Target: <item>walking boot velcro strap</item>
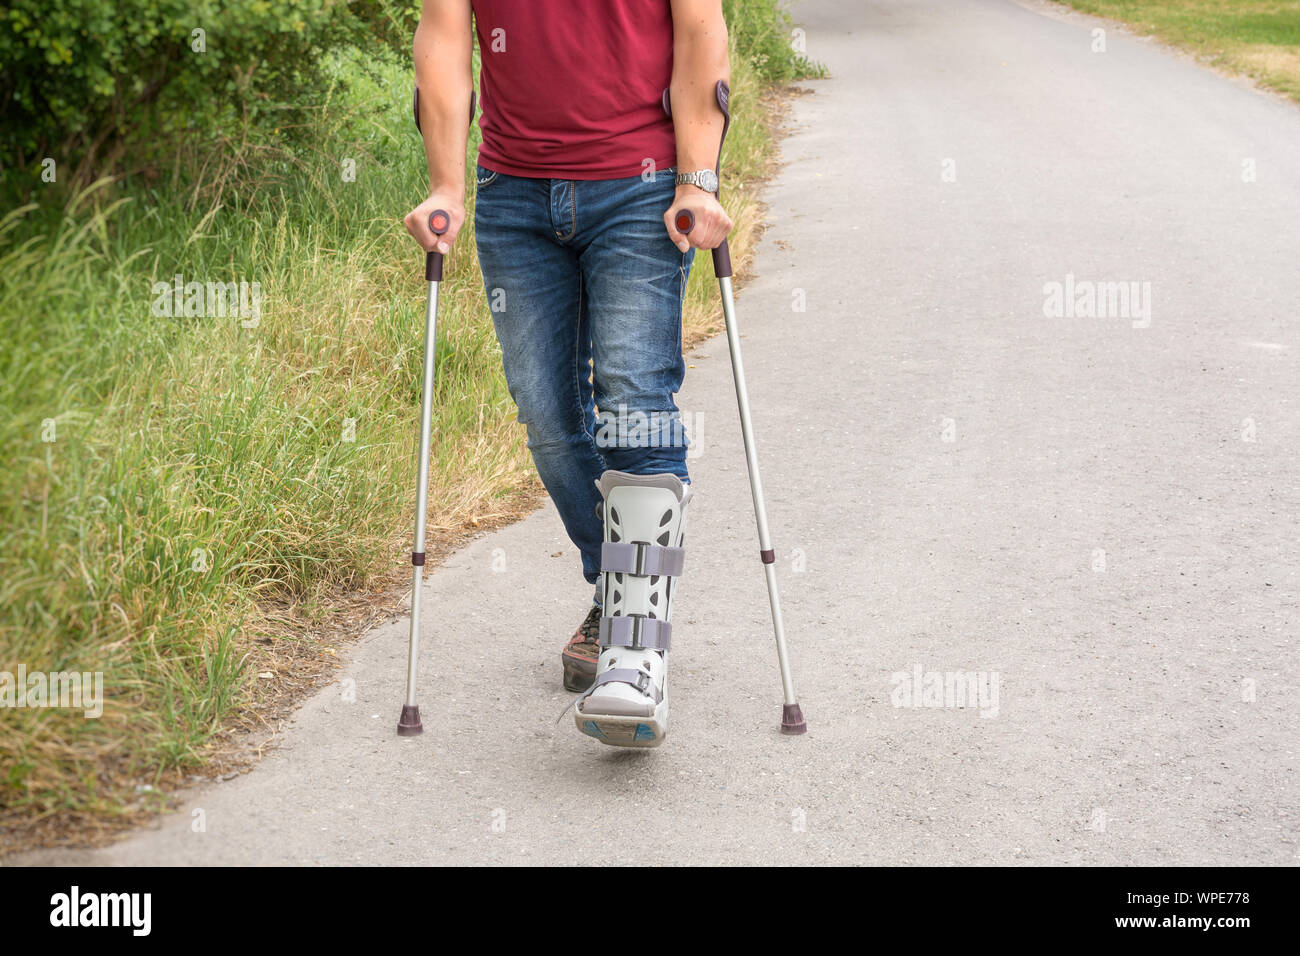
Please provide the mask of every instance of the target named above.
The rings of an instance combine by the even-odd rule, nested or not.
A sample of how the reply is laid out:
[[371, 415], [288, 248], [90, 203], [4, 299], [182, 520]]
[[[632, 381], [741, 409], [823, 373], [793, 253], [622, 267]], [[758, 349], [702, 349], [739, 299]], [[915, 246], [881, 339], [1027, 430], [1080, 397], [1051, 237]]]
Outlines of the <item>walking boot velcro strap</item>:
[[651, 676], [645, 671], [638, 668], [612, 668], [600, 674], [587, 692], [588, 696], [597, 687], [603, 684], [614, 682], [625, 683], [634, 687], [648, 697], [652, 698], [656, 705], [662, 701], [663, 695], [661, 691], [653, 685]]
[[640, 576], [658, 575], [671, 576], [680, 576], [683, 570], [685, 549], [678, 547], [668, 547], [639, 542], [607, 542], [602, 542], [601, 567], [602, 572], [624, 573]]
[[672, 628], [668, 621], [640, 616], [604, 616], [600, 621], [599, 642], [602, 650], [609, 647], [625, 647], [635, 649], [648, 649], [668, 652], [670, 645]]

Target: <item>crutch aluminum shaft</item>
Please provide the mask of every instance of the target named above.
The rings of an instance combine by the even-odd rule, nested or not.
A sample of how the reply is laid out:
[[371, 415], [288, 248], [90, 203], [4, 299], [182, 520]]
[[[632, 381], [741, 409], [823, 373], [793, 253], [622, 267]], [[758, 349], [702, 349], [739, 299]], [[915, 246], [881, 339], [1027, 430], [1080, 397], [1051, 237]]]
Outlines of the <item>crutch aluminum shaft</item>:
[[[435, 376], [436, 327], [439, 285], [442, 279], [443, 255], [435, 251], [426, 254], [426, 278], [428, 285], [425, 325], [424, 365], [423, 370], [415, 535], [411, 561], [413, 568], [406, 696], [397, 728], [398, 735], [412, 736], [423, 732], [416, 696], [422, 582], [425, 558], [428, 479], [432, 423], [432, 407]], [[429, 228], [436, 235], [442, 235], [449, 228], [450, 218], [444, 210], [436, 210], [430, 215]]]
[[[754, 438], [731, 280], [732, 272], [728, 243], [726, 239], [712, 252], [715, 273], [719, 283], [728, 345], [760, 547], [760, 557], [764, 567], [783, 692], [782, 733], [801, 734], [806, 732], [806, 725], [795, 694], [789, 663], [775, 569], [775, 554], [771, 543], [762, 483]], [[687, 235], [695, 225], [694, 216], [688, 209], [678, 213], [675, 223], [679, 232]]]
[[764, 494], [755, 445], [737, 323], [735, 316], [731, 277], [719, 277], [719, 284], [742, 433], [760, 544], [760, 556], [764, 566], [778, 655], [785, 706], [798, 707], [788, 661], [779, 596], [775, 575], [775, 558], [769, 532]]

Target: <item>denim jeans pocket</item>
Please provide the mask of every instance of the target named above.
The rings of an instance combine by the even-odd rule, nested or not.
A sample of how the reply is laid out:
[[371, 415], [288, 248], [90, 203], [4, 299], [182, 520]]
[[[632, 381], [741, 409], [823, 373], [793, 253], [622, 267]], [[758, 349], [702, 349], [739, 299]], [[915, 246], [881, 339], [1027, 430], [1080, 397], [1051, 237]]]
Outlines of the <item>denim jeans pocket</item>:
[[476, 191], [480, 191], [492, 185], [500, 176], [499, 172], [487, 169], [481, 166], [476, 166]]

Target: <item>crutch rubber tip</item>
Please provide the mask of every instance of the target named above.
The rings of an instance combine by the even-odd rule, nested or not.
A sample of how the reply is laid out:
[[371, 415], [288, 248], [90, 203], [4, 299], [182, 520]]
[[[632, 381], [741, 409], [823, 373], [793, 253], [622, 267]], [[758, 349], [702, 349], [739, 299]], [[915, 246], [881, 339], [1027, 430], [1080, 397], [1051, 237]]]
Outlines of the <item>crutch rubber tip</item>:
[[421, 734], [423, 730], [418, 705], [404, 705], [399, 720], [397, 730], [398, 736], [413, 736]]
[[783, 712], [781, 732], [787, 735], [803, 735], [807, 730], [800, 706], [796, 704], [783, 705]]

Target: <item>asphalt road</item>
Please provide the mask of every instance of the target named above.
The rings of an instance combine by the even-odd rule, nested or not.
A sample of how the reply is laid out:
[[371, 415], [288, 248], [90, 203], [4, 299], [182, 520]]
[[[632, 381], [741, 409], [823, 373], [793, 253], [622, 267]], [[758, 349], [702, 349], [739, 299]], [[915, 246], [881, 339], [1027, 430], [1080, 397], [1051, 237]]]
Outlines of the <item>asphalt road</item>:
[[[1297, 606], [1300, 230], [1300, 109], [1112, 28], [1094, 53], [1094, 21], [1008, 0], [807, 1], [794, 8], [810, 54], [833, 72], [794, 103], [783, 170], [768, 189], [770, 227], [738, 306], [797, 686], [811, 732], [800, 739], [779, 736], [780, 693], [724, 339], [701, 348], [680, 399], [700, 437], [687, 571], [676, 607], [671, 738], [657, 751], [614, 751], [578, 734], [564, 710], [557, 650], [580, 618], [588, 592], [553, 508], [468, 545], [427, 580], [421, 738], [393, 735], [403, 685], [406, 621], [379, 627], [350, 651], [339, 681], [305, 704], [277, 749], [250, 775], [194, 793], [184, 809], [107, 850], [38, 853], [27, 861], [115, 864], [472, 863], [1294, 864], [1298, 858]], [[969, 673], [986, 695], [961, 708], [935, 687]]]

